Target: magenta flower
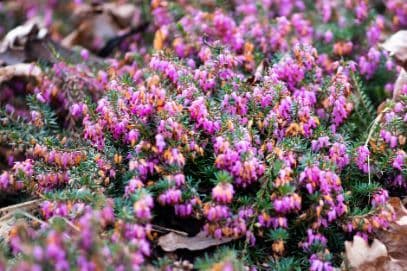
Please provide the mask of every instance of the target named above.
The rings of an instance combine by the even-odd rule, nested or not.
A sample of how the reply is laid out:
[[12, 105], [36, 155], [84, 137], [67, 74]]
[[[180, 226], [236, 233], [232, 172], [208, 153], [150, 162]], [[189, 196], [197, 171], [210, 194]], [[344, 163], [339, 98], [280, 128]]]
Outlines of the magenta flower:
[[233, 198], [234, 192], [233, 185], [229, 183], [218, 183], [212, 190], [212, 198], [218, 203], [222, 204], [226, 204], [231, 203]]
[[400, 149], [397, 153], [396, 157], [394, 159], [392, 164], [393, 168], [397, 169], [401, 171], [404, 166], [405, 165], [407, 156], [405, 152], [401, 150]]
[[152, 196], [148, 194], [142, 194], [139, 199], [134, 202], [133, 207], [135, 215], [138, 219], [145, 220], [150, 220], [152, 216], [151, 211], [151, 210], [153, 206], [154, 205]]
[[355, 161], [359, 169], [363, 171], [364, 173], [368, 173], [369, 170], [367, 161], [370, 154], [370, 153], [369, 149], [365, 146], [361, 146], [356, 149], [357, 154], [355, 158]]
[[182, 199], [182, 194], [180, 190], [179, 189], [171, 188], [159, 195], [158, 200], [160, 204], [165, 205], [174, 205], [180, 203]]

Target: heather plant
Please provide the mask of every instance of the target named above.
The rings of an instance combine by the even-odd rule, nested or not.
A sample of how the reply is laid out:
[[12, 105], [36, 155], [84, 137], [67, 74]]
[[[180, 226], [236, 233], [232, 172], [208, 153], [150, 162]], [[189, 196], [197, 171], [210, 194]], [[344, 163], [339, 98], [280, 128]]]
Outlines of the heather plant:
[[[0, 258], [0, 269], [23, 270], [143, 270], [152, 266], [165, 270], [332, 270], [343, 263], [344, 242], [356, 235], [368, 240], [394, 220], [395, 214], [388, 202], [390, 196], [406, 194], [407, 87], [405, 83], [393, 97], [394, 83], [401, 68], [379, 45], [381, 35], [404, 28], [407, 22], [406, 5], [403, 1], [385, 1], [380, 6], [374, 1], [297, 1], [238, 1], [215, 4], [184, 1], [154, 1], [140, 4], [142, 15], [149, 25], [143, 33], [128, 37], [102, 64], [92, 65], [88, 49], [80, 51], [81, 63], [77, 64], [58, 54], [55, 63], [39, 63], [43, 75], [40, 80], [12, 80], [2, 84], [0, 119], [0, 143], [7, 151], [0, 177], [0, 194], [13, 198], [16, 203], [38, 198], [38, 206], [31, 212], [20, 210], [14, 215], [19, 218], [3, 242], [4, 257]], [[227, 241], [218, 251], [208, 250], [206, 256], [179, 251], [170, 259], [160, 248], [157, 241], [167, 231], [184, 232], [192, 237], [203, 230], [206, 237]], [[45, 11], [59, 13], [64, 9], [49, 1]], [[25, 5], [27, 18], [38, 12]], [[194, 263], [193, 267], [177, 262], [186, 258]]]

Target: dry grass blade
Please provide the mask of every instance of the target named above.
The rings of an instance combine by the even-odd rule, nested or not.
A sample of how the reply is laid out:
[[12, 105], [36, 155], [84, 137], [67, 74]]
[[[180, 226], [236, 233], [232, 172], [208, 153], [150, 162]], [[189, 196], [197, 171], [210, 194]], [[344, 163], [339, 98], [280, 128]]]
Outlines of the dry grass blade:
[[158, 232], [162, 232], [166, 233], [169, 232], [173, 232], [180, 235], [184, 236], [188, 236], [188, 233], [181, 231], [176, 230], [161, 226], [157, 225], [152, 225], [152, 229]]
[[25, 202], [24, 202], [17, 204], [8, 206], [0, 209], [0, 220], [2, 220], [5, 215], [11, 214], [16, 211], [19, 210], [27, 210], [25, 211], [31, 210], [37, 207], [42, 201], [41, 199], [35, 199], [37, 200], [33, 200]]

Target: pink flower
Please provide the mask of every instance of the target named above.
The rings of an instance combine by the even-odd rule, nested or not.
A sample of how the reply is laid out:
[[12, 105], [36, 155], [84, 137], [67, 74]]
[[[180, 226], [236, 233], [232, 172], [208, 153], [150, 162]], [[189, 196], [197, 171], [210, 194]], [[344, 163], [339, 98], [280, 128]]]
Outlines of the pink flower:
[[405, 152], [401, 150], [399, 150], [392, 164], [393, 168], [395, 168], [401, 171], [405, 164], [405, 163], [407, 156]]
[[185, 203], [181, 204], [177, 204], [174, 206], [175, 214], [181, 217], [186, 217], [191, 215], [193, 210], [193, 207], [191, 203]]
[[233, 198], [234, 192], [233, 185], [229, 183], [218, 183], [212, 190], [212, 197], [217, 203], [226, 204], [231, 203]]
[[153, 203], [153, 199], [151, 195], [147, 194], [143, 194], [139, 199], [135, 201], [133, 206], [134, 212], [136, 217], [143, 220], [147, 220], [151, 219], [152, 215], [151, 214], [151, 210], [154, 204]]
[[228, 218], [229, 216], [229, 210], [227, 206], [221, 205], [213, 205], [215, 206], [210, 206], [205, 212], [206, 218], [207, 216], [208, 221], [217, 221]]
[[134, 129], [131, 129], [127, 134], [127, 142], [129, 142], [133, 147], [136, 143], [136, 142], [139, 138], [139, 134], [138, 130]]
[[171, 188], [159, 195], [158, 200], [161, 205], [174, 205], [180, 203], [182, 199], [182, 194], [180, 190], [179, 189]]
[[376, 207], [380, 205], [385, 205], [387, 202], [389, 198], [388, 190], [380, 189], [374, 193], [372, 197], [371, 203], [373, 207]]
[[369, 149], [365, 146], [361, 146], [357, 148], [356, 153], [355, 161], [359, 169], [363, 171], [364, 173], [368, 173], [368, 167], [367, 160], [370, 153]]

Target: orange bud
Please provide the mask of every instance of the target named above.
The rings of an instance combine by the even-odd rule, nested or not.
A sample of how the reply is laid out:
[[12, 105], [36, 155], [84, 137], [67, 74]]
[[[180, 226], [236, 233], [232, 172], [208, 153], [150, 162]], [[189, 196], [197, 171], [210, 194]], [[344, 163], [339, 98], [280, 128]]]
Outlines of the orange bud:
[[163, 48], [164, 43], [166, 36], [166, 35], [162, 29], [161, 28], [155, 32], [155, 34], [153, 44], [153, 48], [156, 50], [162, 50]]
[[284, 244], [285, 243], [281, 240], [277, 240], [279, 241], [275, 241], [272, 245], [272, 250], [276, 253], [281, 255], [281, 253], [282, 255], [285, 249]]

